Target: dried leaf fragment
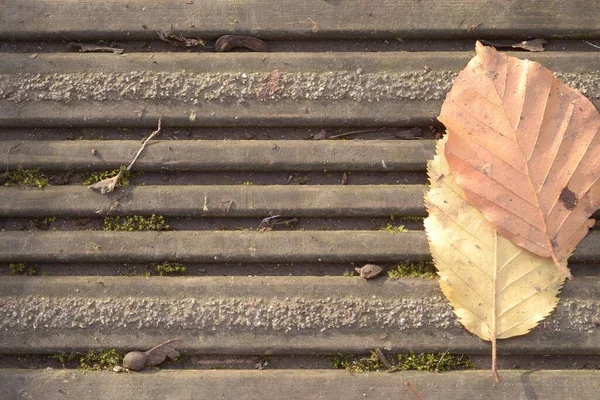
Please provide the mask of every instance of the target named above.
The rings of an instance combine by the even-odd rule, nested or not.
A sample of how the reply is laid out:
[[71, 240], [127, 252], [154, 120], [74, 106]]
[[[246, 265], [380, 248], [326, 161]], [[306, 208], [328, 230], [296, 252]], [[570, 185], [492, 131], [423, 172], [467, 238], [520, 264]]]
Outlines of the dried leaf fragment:
[[122, 170], [120, 170], [118, 174], [113, 177], [102, 180], [93, 184], [87, 187], [93, 190], [98, 191], [102, 194], [110, 193], [118, 186], [119, 180], [122, 174]]
[[513, 48], [516, 49], [520, 49], [532, 52], [541, 52], [545, 50], [545, 46], [548, 42], [544, 39], [538, 39], [519, 41], [521, 42], [495, 42], [483, 40], [482, 39], [481, 43], [488, 46], [492, 46], [498, 49], [502, 49], [506, 48], [509, 49]]
[[258, 38], [250, 36], [238, 35], [224, 35], [217, 39], [215, 46], [215, 52], [227, 52], [231, 51], [235, 48], [246, 48], [255, 52], [267, 52], [267, 46], [265, 42]]
[[96, 45], [92, 44], [86, 44], [73, 42], [69, 42], [67, 46], [69, 48], [78, 48], [80, 52], [109, 52], [117, 54], [122, 54], [124, 51], [124, 49], [105, 46]]
[[492, 369], [496, 378], [496, 339], [503, 339], [526, 334], [551, 312], [556, 306], [560, 289], [565, 279], [564, 274], [556, 267], [551, 259], [540, 257], [516, 245], [498, 234], [480, 211], [470, 204], [462, 190], [457, 184], [445, 158], [446, 138], [438, 142], [436, 157], [427, 166], [432, 189], [424, 196], [429, 215], [424, 223], [433, 257], [439, 272], [441, 289], [450, 302], [457, 316], [466, 329], [483, 339], [492, 341]]
[[157, 31], [157, 34], [160, 40], [178, 47], [185, 48], [201, 48], [205, 47], [205, 42], [200, 39], [190, 38], [186, 38], [180, 35], [177, 35], [171, 32], [167, 32]]
[[145, 352], [133, 351], [126, 354], [123, 360], [123, 367], [135, 371], [139, 371], [147, 367], [152, 367], [158, 365], [163, 362], [168, 358], [173, 360], [181, 354], [174, 348], [174, 343], [180, 340], [178, 339], [172, 339], [160, 344]]
[[[477, 54], [459, 74], [443, 104], [439, 119], [447, 128], [449, 137], [445, 151], [447, 160], [459, 186], [463, 189], [467, 199], [491, 222], [498, 233], [520, 246], [542, 257], [550, 257], [561, 267], [595, 222], [590, 217], [600, 204], [600, 115], [591, 102], [580, 93], [554, 78], [551, 72], [537, 63], [508, 56], [477, 43], [476, 48]], [[567, 269], [562, 267], [564, 273], [570, 277]]]

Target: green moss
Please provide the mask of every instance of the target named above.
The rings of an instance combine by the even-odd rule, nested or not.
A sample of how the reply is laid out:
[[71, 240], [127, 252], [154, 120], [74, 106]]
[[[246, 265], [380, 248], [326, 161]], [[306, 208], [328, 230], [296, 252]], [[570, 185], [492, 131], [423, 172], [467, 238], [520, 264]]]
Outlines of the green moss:
[[185, 359], [185, 355], [180, 353], [179, 355], [175, 357], [172, 361], [174, 363], [180, 363], [184, 361]]
[[246, 181], [242, 183], [244, 184], [242, 185], [249, 186], [254, 185], [254, 183], [250, 181]]
[[50, 358], [59, 361], [63, 366], [75, 360], [78, 354], [74, 353], [66, 353], [58, 352], [48, 357]]
[[408, 232], [408, 230], [403, 226], [405, 225], [393, 225], [392, 223], [388, 223], [388, 224], [384, 226], [379, 228], [379, 230], [381, 230], [389, 232], [393, 234], [398, 233]]
[[358, 358], [347, 354], [337, 354], [331, 357], [332, 363], [332, 367], [336, 369], [345, 369], [351, 373], [378, 371], [387, 369], [375, 352], [373, 351], [369, 357]]
[[442, 372], [446, 371], [474, 369], [475, 367], [468, 356], [464, 355], [456, 355], [445, 352], [443, 353], [397, 354], [396, 370], [402, 370], [406, 371], [410, 370], [421, 371]]
[[311, 178], [310, 175], [299, 175], [293, 178], [293, 180], [294, 184], [299, 185], [307, 185], [309, 182]]
[[48, 185], [49, 182], [47, 178], [41, 173], [39, 169], [24, 169], [19, 166], [17, 170], [4, 173], [3, 181], [5, 186], [26, 186], [42, 188]]
[[11, 263], [10, 265], [9, 263], [10, 274], [14, 276], [19, 275], [24, 275], [33, 276], [37, 275], [37, 271], [35, 266], [31, 266], [28, 269], [24, 263]]
[[387, 276], [393, 279], [397, 279], [407, 277], [414, 277], [433, 278], [437, 278], [436, 269], [434, 263], [430, 261], [425, 262], [404, 263], [387, 270]]
[[43, 218], [37, 217], [39, 218], [33, 218], [29, 219], [29, 223], [30, 227], [36, 228], [42, 230], [48, 230], [50, 226], [56, 219], [55, 217], [49, 217]]
[[422, 216], [403, 216], [402, 219], [405, 220], [420, 221], [422, 221], [426, 218]]
[[100, 181], [114, 177], [121, 171], [121, 175], [119, 179], [119, 186], [128, 186], [132, 173], [124, 167], [120, 167], [120, 168], [110, 171], [99, 172], [91, 173], [85, 176], [83, 181], [83, 185], [89, 186]]
[[160, 276], [174, 276], [183, 275], [187, 273], [187, 268], [181, 264], [175, 263], [166, 262], [159, 264], [152, 264], [148, 266], [148, 267], [153, 274]]
[[395, 358], [395, 363], [390, 359], [391, 368], [387, 368], [375, 351], [372, 351], [370, 356], [361, 358], [346, 354], [337, 354], [330, 357], [332, 363], [332, 367], [336, 369], [345, 369], [351, 373], [378, 371], [420, 371], [441, 372], [455, 370], [460, 370], [475, 369], [474, 365], [470, 360], [468, 356], [443, 353], [398, 354]]
[[332, 363], [332, 368], [337, 369], [346, 369], [347, 365], [352, 361], [353, 357], [353, 356], [349, 354], [338, 353], [336, 354], [328, 356]]
[[91, 350], [87, 353], [81, 356], [79, 360], [79, 365], [81, 369], [88, 370], [99, 370], [112, 369], [113, 367], [121, 365], [123, 360], [123, 355], [119, 353], [116, 350], [113, 349], [109, 350]]
[[162, 231], [170, 229], [169, 225], [166, 224], [163, 216], [158, 216], [153, 214], [151, 217], [147, 218], [141, 216], [123, 217], [105, 217], [103, 231]]

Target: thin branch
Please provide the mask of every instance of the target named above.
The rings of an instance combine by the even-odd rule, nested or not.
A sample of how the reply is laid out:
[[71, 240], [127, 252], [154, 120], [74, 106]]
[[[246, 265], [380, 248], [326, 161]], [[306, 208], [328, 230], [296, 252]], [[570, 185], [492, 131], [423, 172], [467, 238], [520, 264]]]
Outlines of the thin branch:
[[384, 130], [385, 128], [386, 127], [381, 127], [383, 128], [375, 129], [364, 130], [352, 131], [336, 135], [330, 136], [329, 139], [335, 139], [341, 137], [342, 137], [353, 134], [366, 133], [378, 132]]
[[[103, 194], [109, 193], [114, 191], [119, 185], [119, 179], [121, 178], [123, 171], [122, 166], [119, 170], [118, 174], [113, 177], [102, 180], [93, 184], [87, 187], [93, 190], [98, 191]], [[161, 121], [162, 117], [160, 117], [158, 121], [158, 129], [151, 133], [149, 137], [142, 142], [142, 145], [131, 162], [126, 168], [127, 171], [129, 171], [137, 160], [150, 140], [157, 134], [161, 131]], [[206, 207], [206, 197], [205, 199], [205, 207], [204, 211], [209, 211]]]
[[379, 348], [376, 348], [375, 351], [379, 359], [384, 365], [388, 370], [393, 368], [393, 365], [388, 361], [386, 357], [383, 353]]
[[142, 144], [142, 145], [131, 162], [127, 167], [126, 169], [129, 171], [137, 160], [145, 148], [148, 142], [156, 135], [161, 131], [161, 123], [162, 117], [160, 117], [158, 121], [158, 126], [156, 130], [150, 134], [150, 135]]
[[448, 350], [446, 350], [441, 356], [437, 364], [436, 365], [435, 371], [439, 371], [439, 366], [442, 361], [447, 354], [448, 352]]
[[594, 44], [588, 41], [583, 40], [585, 41], [584, 42], [591, 46], [596, 48], [599, 49], [600, 49], [600, 46]]

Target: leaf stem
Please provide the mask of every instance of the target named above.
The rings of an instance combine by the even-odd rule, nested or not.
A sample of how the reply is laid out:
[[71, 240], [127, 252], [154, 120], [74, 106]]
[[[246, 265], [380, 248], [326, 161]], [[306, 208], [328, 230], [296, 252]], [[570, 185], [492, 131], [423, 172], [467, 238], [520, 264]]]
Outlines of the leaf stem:
[[493, 333], [492, 334], [491, 340], [492, 348], [492, 372], [494, 377], [494, 381], [498, 384], [501, 380], [500, 377], [497, 371], [497, 349], [496, 336], [495, 332]]
[[491, 338], [490, 338], [492, 346], [492, 372], [496, 383], [500, 382], [500, 378], [497, 372], [497, 345], [496, 340], [497, 328], [496, 324], [497, 320], [497, 275], [499, 266], [498, 265], [498, 239], [499, 241], [498, 233], [494, 230], [494, 262], [493, 277], [492, 300], [492, 316], [490, 326], [491, 324]]

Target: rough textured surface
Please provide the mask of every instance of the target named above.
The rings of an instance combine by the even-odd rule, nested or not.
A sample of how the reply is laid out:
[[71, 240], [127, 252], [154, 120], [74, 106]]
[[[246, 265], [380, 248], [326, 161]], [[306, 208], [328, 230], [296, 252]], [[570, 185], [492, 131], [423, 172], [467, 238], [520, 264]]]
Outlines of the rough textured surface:
[[[371, 298], [356, 298], [351, 295], [346, 297], [304, 298], [294, 296], [282, 298], [238, 297], [226, 295], [222, 297], [165, 299], [149, 297], [108, 298], [92, 299], [68, 296], [58, 298], [31, 295], [24, 297], [2, 297], [3, 306], [0, 310], [0, 331], [17, 331], [59, 329], [92, 329], [97, 331], [128, 329], [151, 329], [159, 326], [167, 331], [194, 330], [238, 330], [286, 332], [317, 331], [323, 332], [330, 329], [345, 329], [358, 330], [372, 328], [400, 331], [411, 329], [446, 329], [459, 326], [443, 296], [401, 299]], [[551, 317], [541, 324], [548, 330], [590, 333], [596, 332], [600, 316], [600, 300], [583, 300], [563, 299]]]
[[[2, 54], [0, 60], [5, 67], [0, 82], [0, 122], [11, 127], [38, 126], [151, 126], [162, 115], [165, 126], [372, 126], [428, 124], [438, 115], [440, 103], [450, 88], [453, 78], [470, 57], [471, 53], [381, 53], [375, 58], [363, 53], [347, 53], [201, 54], [186, 54], [136, 53], [120, 55], [108, 54], [42, 54], [36, 55]], [[580, 89], [598, 105], [600, 101], [598, 57], [597, 53], [553, 53], [551, 57], [543, 53], [526, 55], [566, 77], [569, 83]]]
[[[158, 100], [198, 104], [215, 101], [222, 103], [231, 102], [293, 100], [350, 100], [356, 102], [404, 101], [409, 100], [442, 100], [450, 89], [456, 73], [452, 71], [431, 71], [364, 73], [360, 69], [355, 72], [293, 73], [274, 71], [270, 73], [200, 73], [133, 71], [125, 73], [76, 73], [30, 74], [24, 73], [0, 74], [0, 99], [15, 102], [45, 101], [49, 100], [62, 102], [81, 101]], [[600, 72], [579, 74], [557, 73], [557, 77], [592, 99], [600, 99]]]
[[[405, 351], [429, 351], [442, 348], [471, 353], [487, 352], [487, 345], [461, 328], [434, 281], [415, 278], [368, 281], [360, 278], [338, 277], [173, 278], [71, 277], [11, 277], [3, 280], [0, 298], [0, 352], [41, 352], [78, 349], [88, 347], [132, 349], [131, 337], [135, 337], [135, 349], [148, 347], [170, 335], [182, 339], [177, 349], [222, 354], [330, 352], [342, 351], [363, 352], [375, 347]], [[600, 292], [598, 279], [582, 278], [574, 280], [565, 292], [556, 312], [543, 324], [526, 336], [499, 342], [499, 352], [598, 353], [600, 303], [595, 296]]]
[[441, 329], [458, 326], [449, 307], [441, 295], [420, 299], [399, 299], [355, 298], [351, 297], [306, 299], [298, 297], [276, 298], [259, 298], [255, 297], [231, 298], [226, 295], [222, 298], [194, 299], [190, 298], [174, 299], [164, 299], [147, 297], [90, 299], [72, 297], [58, 298], [31, 296], [16, 298], [2, 298], [3, 305], [0, 311], [0, 330], [13, 332], [33, 330], [42, 331], [56, 329], [112, 330], [131, 329], [145, 330], [160, 327], [167, 335], [175, 335], [183, 330], [204, 330], [208, 331], [239, 330], [299, 333], [305, 331], [323, 332], [332, 329], [364, 330], [368, 328], [403, 330], [420, 328]]
[[450, 71], [431, 71], [364, 73], [360, 71], [313, 73], [292, 73], [275, 71], [268, 73], [203, 73], [132, 71], [125, 73], [102, 73], [0, 74], [0, 99], [16, 102], [49, 100], [62, 102], [77, 101], [160, 100], [165, 100], [199, 104], [209, 101], [243, 103], [249, 100], [260, 101], [291, 100], [351, 100], [355, 102], [369, 102], [415, 100], [441, 100], [450, 89], [454, 73]]

